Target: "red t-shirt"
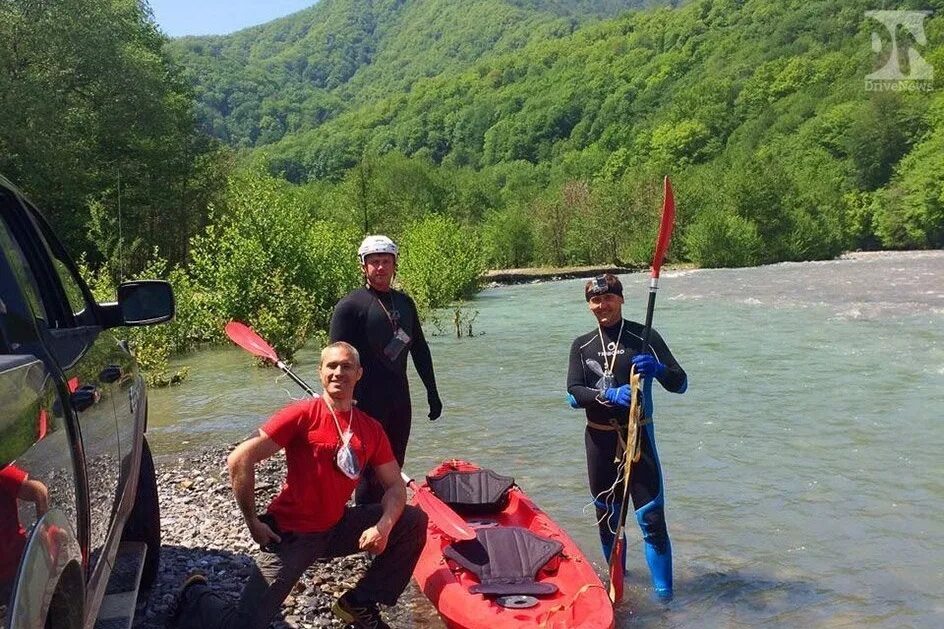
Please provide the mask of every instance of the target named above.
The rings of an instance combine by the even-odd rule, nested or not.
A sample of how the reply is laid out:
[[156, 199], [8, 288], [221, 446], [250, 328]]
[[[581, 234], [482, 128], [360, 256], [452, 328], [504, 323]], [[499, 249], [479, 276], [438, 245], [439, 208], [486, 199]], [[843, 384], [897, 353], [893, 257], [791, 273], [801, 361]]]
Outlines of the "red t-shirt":
[[6, 582], [12, 578], [18, 566], [21, 554], [25, 546], [26, 532], [19, 522], [17, 500], [20, 489], [27, 478], [27, 474], [19, 468], [9, 465], [0, 470], [0, 582]]
[[[359, 482], [350, 479], [337, 468], [335, 461], [340, 440], [335, 422], [325, 402], [319, 398], [294, 403], [276, 413], [261, 428], [264, 433], [286, 450], [287, 473], [284, 486], [268, 508], [281, 529], [304, 533], [325, 531], [336, 525], [343, 515], [345, 505]], [[365, 413], [355, 408], [352, 415], [352, 432], [351, 445], [362, 467], [376, 467], [395, 460], [389, 441], [381, 425]], [[335, 411], [343, 431], [347, 427], [348, 413]]]

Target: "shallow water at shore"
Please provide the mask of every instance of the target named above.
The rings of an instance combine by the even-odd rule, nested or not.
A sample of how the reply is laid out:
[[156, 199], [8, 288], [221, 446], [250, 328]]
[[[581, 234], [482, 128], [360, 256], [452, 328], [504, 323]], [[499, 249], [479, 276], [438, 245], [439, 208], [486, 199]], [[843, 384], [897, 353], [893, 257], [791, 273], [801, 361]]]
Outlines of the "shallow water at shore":
[[[795, 626], [937, 627], [944, 623], [944, 470], [939, 451], [944, 388], [944, 251], [855, 255], [851, 259], [742, 269], [664, 272], [654, 322], [689, 375], [690, 390], [682, 396], [656, 391], [656, 433], [666, 479], [669, 527], [675, 553], [676, 599], [667, 609], [650, 602], [637, 530], [630, 528], [630, 589], [618, 613], [621, 623], [672, 627]], [[586, 488], [581, 415], [563, 403], [567, 356], [571, 339], [593, 327], [578, 280], [486, 289], [470, 305], [478, 311], [474, 338], [432, 337], [431, 344], [445, 409], [442, 420], [428, 423], [422, 387], [414, 378], [414, 425], [406, 471], [417, 476], [443, 458], [464, 457], [511, 476], [570, 532], [593, 561], [600, 556]], [[226, 347], [182, 358], [192, 374], [180, 387], [151, 392], [151, 440], [159, 452], [180, 452], [201, 444], [233, 441], [251, 434], [264, 417], [301, 392], [275, 370], [255, 368], [246, 353]], [[627, 318], [643, 319], [648, 274], [623, 275]], [[299, 354], [297, 371], [314, 383], [314, 347]]]

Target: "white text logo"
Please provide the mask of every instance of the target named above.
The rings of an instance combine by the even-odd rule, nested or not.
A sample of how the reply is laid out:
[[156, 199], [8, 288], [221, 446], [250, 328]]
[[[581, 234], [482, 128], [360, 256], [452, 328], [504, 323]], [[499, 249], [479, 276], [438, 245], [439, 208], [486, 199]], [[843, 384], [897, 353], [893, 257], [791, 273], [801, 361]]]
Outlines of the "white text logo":
[[933, 68], [909, 42], [924, 46], [928, 43], [924, 28], [924, 21], [931, 11], [908, 11], [881, 10], [865, 12], [865, 16], [884, 24], [890, 39], [884, 42], [879, 32], [873, 32], [871, 38], [873, 51], [885, 62], [880, 68], [865, 77], [865, 87], [867, 91], [931, 91], [933, 76]]

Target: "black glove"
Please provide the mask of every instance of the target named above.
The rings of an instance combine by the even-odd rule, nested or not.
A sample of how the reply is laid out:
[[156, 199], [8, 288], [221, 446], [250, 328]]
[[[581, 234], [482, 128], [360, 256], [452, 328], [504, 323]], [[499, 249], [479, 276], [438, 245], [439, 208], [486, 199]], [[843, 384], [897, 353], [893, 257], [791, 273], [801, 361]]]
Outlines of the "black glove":
[[434, 391], [434, 392], [428, 394], [428, 402], [430, 410], [428, 415], [429, 421], [434, 421], [441, 417], [443, 405], [439, 397], [438, 393]]

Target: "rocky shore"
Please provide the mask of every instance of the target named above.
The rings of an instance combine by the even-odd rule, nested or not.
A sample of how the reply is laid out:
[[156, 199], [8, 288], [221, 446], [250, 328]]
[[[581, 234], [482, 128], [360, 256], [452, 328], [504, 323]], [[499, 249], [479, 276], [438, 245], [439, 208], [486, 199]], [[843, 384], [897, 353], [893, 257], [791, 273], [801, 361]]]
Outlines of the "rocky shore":
[[[198, 569], [204, 572], [212, 586], [235, 600], [249, 576], [257, 546], [250, 536], [232, 495], [225, 463], [230, 447], [218, 447], [173, 458], [157, 457], [155, 461], [162, 518], [162, 548], [160, 569], [156, 583], [140, 601], [133, 626], [142, 629], [162, 629], [180, 585], [190, 571]], [[344, 625], [331, 614], [331, 605], [341, 593], [353, 585], [367, 565], [365, 554], [315, 564], [307, 571], [283, 605], [282, 614], [271, 626], [279, 629], [337, 627]], [[383, 609], [386, 620], [392, 627], [443, 627], [434, 610], [412, 583], [396, 607]], [[260, 507], [268, 503], [280, 487], [284, 474], [284, 457], [280, 454], [258, 466], [256, 472], [256, 500]]]

